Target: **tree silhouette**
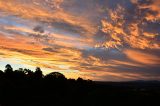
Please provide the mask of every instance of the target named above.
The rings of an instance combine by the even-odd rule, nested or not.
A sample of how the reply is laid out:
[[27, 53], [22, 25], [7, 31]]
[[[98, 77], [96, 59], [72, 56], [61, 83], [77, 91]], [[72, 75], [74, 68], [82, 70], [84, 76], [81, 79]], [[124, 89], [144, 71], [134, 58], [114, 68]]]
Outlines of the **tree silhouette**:
[[43, 76], [41, 69], [38, 67], [37, 66], [35, 73], [34, 74], [36, 79], [41, 79]]
[[15, 80], [24, 80], [26, 77], [26, 75], [23, 68], [19, 68], [18, 70], [15, 70], [13, 74], [15, 76], [13, 76]]
[[1, 78], [4, 74], [2, 70], [0, 70], [0, 76]]
[[66, 79], [64, 75], [58, 72], [53, 72], [51, 73], [46, 75], [45, 78], [48, 79], [57, 79], [62, 80]]
[[13, 79], [13, 69], [10, 64], [7, 64], [5, 67], [4, 73], [5, 73], [6, 78], [11, 79]]
[[34, 72], [29, 69], [26, 69], [25, 67], [24, 72], [27, 76], [27, 77], [32, 78], [34, 76]]
[[13, 69], [10, 64], [7, 64], [5, 67], [5, 73], [9, 73], [13, 72]]

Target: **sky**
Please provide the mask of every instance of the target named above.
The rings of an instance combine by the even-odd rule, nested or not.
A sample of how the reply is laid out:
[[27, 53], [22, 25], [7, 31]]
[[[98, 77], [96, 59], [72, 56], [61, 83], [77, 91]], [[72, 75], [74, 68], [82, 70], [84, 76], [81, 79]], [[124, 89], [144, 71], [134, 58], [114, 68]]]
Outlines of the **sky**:
[[44, 74], [57, 71], [63, 73], [68, 78], [74, 78], [83, 77], [81, 78], [102, 81], [119, 81], [142, 80], [160, 80], [160, 0], [0, 0], [0, 69], [3, 70], [6, 64], [11, 64], [14, 69], [23, 68], [28, 68], [34, 70], [37, 66], [42, 69]]

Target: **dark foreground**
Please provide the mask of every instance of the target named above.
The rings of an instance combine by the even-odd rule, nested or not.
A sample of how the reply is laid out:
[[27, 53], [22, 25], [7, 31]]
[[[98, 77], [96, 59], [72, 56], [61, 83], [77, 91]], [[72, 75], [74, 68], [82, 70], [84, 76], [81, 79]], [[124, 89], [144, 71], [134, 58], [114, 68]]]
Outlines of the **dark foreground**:
[[116, 106], [121, 106], [119, 105], [126, 106], [160, 106], [160, 82], [156, 81], [145, 81], [123, 82], [95, 82], [88, 80], [84, 80], [80, 78], [76, 80], [72, 79], [66, 79], [64, 75], [60, 73], [56, 72], [51, 73], [45, 76], [44, 77], [39, 67], [36, 70], [36, 72], [32, 72], [31, 70], [26, 69], [22, 69], [16, 70], [14, 71], [10, 69], [10, 65], [8, 68], [7, 66], [5, 72], [0, 71], [0, 106]]

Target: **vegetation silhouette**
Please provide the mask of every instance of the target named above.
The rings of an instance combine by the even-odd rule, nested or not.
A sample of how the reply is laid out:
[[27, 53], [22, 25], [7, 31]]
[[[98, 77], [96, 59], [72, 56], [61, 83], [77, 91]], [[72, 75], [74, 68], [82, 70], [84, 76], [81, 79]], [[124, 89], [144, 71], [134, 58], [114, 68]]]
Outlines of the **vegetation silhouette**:
[[75, 79], [68, 79], [62, 74], [58, 72], [54, 72], [44, 75], [38, 66], [34, 72], [28, 69], [19, 68], [18, 70], [13, 70], [10, 64], [7, 64], [4, 71], [0, 70], [0, 106], [66, 106], [81, 106], [85, 105], [92, 106], [110, 106], [119, 105], [134, 106], [139, 105], [152, 106], [160, 104], [159, 102], [160, 94], [160, 81], [142, 81], [122, 82], [98, 82], [89, 80], [85, 80], [81, 78]]

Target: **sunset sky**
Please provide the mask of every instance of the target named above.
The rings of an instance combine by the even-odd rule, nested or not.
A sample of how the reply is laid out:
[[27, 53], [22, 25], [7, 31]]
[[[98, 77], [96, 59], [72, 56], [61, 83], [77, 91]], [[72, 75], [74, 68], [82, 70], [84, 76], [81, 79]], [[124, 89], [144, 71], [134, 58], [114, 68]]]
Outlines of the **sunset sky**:
[[108, 81], [117, 81], [140, 80], [160, 80], [160, 0], [0, 0], [0, 70], [4, 70], [5, 65], [9, 63], [14, 69], [23, 68], [28, 68], [34, 70], [37, 66], [42, 68], [44, 74], [46, 74], [55, 71], [61, 72], [68, 78], [74, 78], [81, 77], [85, 79]]

